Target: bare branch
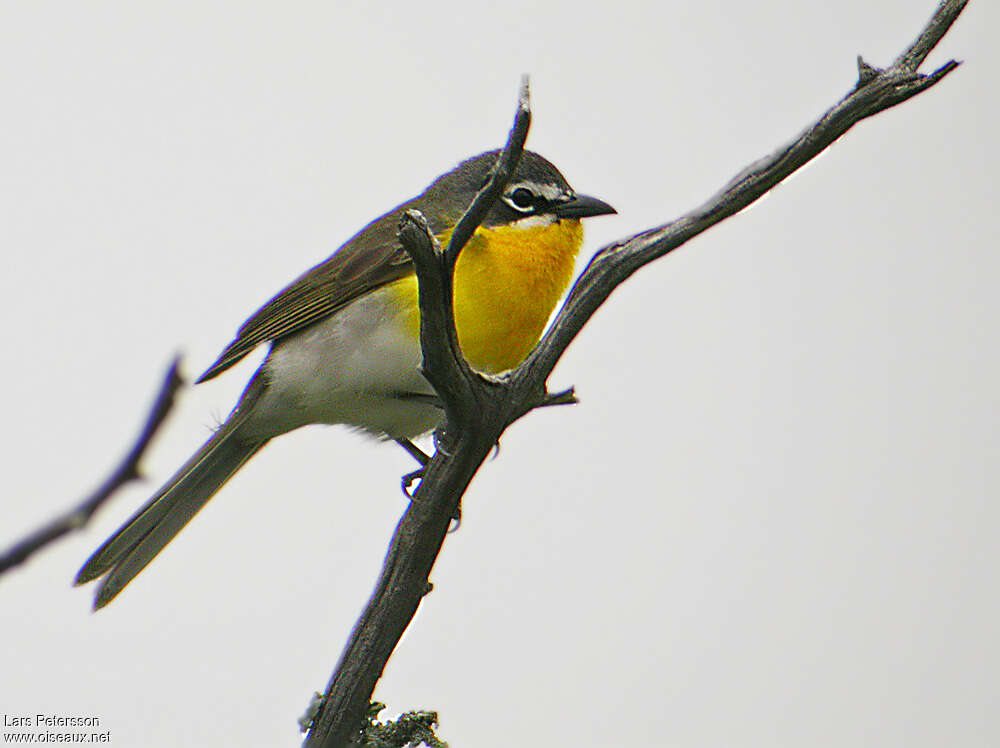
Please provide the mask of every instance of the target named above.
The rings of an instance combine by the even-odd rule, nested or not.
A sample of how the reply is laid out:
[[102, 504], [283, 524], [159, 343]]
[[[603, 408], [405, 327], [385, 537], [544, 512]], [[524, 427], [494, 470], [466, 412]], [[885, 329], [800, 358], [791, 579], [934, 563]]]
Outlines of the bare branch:
[[[456, 452], [439, 447], [394, 534], [378, 584], [356, 626], [329, 683], [305, 745], [314, 748], [347, 745], [359, 732], [375, 685], [390, 656], [430, 586], [429, 575], [464, 491], [496, 440], [482, 440], [471, 434]], [[505, 187], [520, 160], [530, 122], [527, 78], [522, 81], [517, 114], [506, 144], [489, 179], [458, 223], [447, 248], [443, 253], [422, 215], [412, 210], [401, 217], [399, 238], [414, 262], [420, 288], [421, 338], [424, 371], [445, 406], [446, 422], [458, 425], [468, 423], [483, 388], [490, 388], [490, 381], [469, 367], [459, 347], [452, 305], [453, 271], [459, 252], [475, 231]], [[436, 489], [430, 493], [424, 488], [427, 481]]]
[[[460, 453], [448, 458], [440, 449], [427, 467], [427, 471], [394, 533], [379, 581], [328, 685], [320, 708], [305, 743], [307, 747], [346, 746], [359, 732], [375, 686], [393, 650], [415, 614], [419, 603], [430, 587], [429, 576], [452, 518], [456, 514], [461, 496], [492, 446], [463, 440]], [[429, 485], [435, 488], [432, 494], [425, 489]]]
[[422, 372], [442, 399], [447, 420], [458, 424], [468, 419], [453, 410], [475, 405], [475, 391], [485, 378], [470, 368], [461, 352], [454, 319], [453, 300], [453, 273], [459, 254], [503, 191], [520, 162], [531, 120], [529, 83], [525, 75], [521, 84], [517, 112], [506, 143], [486, 183], [458, 222], [443, 253], [423, 217], [415, 210], [401, 216], [400, 241], [413, 260], [420, 288], [428, 291], [420, 295], [421, 328], [420, 337], [423, 354]]
[[[511, 377], [519, 383], [515, 388], [537, 388], [539, 382], [544, 382], [567, 347], [593, 313], [622, 282], [642, 266], [670, 252], [717, 223], [750, 205], [792, 173], [806, 164], [860, 121], [906, 100], [936, 84], [960, 64], [952, 60], [925, 77], [912, 71], [893, 68], [881, 72], [861, 61], [858, 86], [791, 142], [742, 170], [721, 191], [697, 208], [672, 222], [603, 248], [597, 252], [575, 284], [562, 308], [541, 342]], [[945, 2], [939, 12], [950, 9], [955, 3]], [[936, 15], [931, 21], [931, 26], [939, 26]]]
[[174, 397], [183, 382], [179, 374], [179, 358], [175, 358], [168, 370], [145, 424], [134, 445], [116, 469], [95, 492], [78, 506], [66, 513], [57, 517], [17, 543], [0, 556], [0, 574], [23, 562], [37, 551], [72, 531], [82, 528], [117, 489], [128, 482], [139, 478], [138, 464], [150, 442], [173, 405]]
[[963, 10], [967, 4], [969, 0], [943, 0], [925, 28], [914, 42], [893, 64], [893, 68], [915, 71], [924, 61], [929, 54], [937, 45]]
[[503, 191], [517, 167], [521, 157], [531, 120], [529, 79], [526, 74], [522, 78], [517, 111], [514, 122], [505, 147], [492, 171], [490, 179], [483, 187], [457, 224], [451, 236], [446, 253], [449, 264], [453, 268], [459, 253], [481, 223], [490, 209]]
[[413, 261], [419, 282], [427, 288], [425, 298], [437, 302], [432, 305], [421, 303], [421, 340], [423, 348], [422, 372], [433, 385], [445, 408], [448, 402], [461, 401], [468, 395], [469, 381], [477, 376], [461, 354], [454, 318], [451, 276], [444, 253], [423, 215], [418, 210], [407, 210], [400, 219], [399, 240]]
[[967, 3], [962, 0], [943, 1], [925, 30], [891, 68], [882, 72], [859, 59], [859, 80], [854, 89], [791, 142], [745, 168], [711, 199], [681, 218], [600, 249], [575, 283], [552, 325], [525, 361], [516, 370], [500, 377], [486, 377], [471, 370], [460, 353], [455, 332], [451, 293], [455, 257], [504, 187], [504, 168], [514, 169], [528, 128], [526, 86], [512, 133], [491, 180], [462, 219], [448, 249], [441, 253], [420, 214], [410, 213], [401, 220], [400, 238], [415, 264], [420, 291], [421, 337], [425, 370], [446, 408], [445, 428], [436, 434], [438, 447], [391, 542], [382, 575], [333, 676], [306, 746], [332, 748], [347, 745], [359, 732], [376, 681], [429, 585], [429, 573], [467, 485], [506, 427], [534, 408], [576, 401], [572, 390], [550, 395], [544, 386], [557, 361], [597, 308], [631, 274], [724, 219], [740, 211], [805, 164], [860, 121], [904, 101], [933, 86], [958, 66], [953, 60], [926, 77], [915, 71]]
[[547, 393], [543, 398], [536, 406], [540, 408], [560, 405], [577, 404], [579, 401], [575, 393], [575, 388], [571, 387], [569, 389], [555, 393]]

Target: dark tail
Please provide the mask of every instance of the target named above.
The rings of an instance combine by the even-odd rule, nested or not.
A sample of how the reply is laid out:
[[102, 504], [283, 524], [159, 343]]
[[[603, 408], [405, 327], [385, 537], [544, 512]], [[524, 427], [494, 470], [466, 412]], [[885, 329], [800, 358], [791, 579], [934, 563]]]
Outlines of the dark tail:
[[94, 606], [97, 610], [110, 602], [181, 530], [221, 487], [231, 477], [267, 442], [240, 439], [234, 424], [227, 423], [126, 523], [91, 556], [78, 573], [75, 584], [83, 584], [107, 574], [96, 594]]

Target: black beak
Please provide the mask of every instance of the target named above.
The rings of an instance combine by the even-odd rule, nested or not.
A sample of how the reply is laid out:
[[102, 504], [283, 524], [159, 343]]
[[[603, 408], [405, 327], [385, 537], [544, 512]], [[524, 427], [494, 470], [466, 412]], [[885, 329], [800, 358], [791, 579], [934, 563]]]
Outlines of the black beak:
[[615, 209], [607, 203], [597, 198], [591, 196], [577, 194], [567, 201], [554, 206], [553, 213], [560, 218], [572, 218], [576, 219], [593, 216], [618, 213]]

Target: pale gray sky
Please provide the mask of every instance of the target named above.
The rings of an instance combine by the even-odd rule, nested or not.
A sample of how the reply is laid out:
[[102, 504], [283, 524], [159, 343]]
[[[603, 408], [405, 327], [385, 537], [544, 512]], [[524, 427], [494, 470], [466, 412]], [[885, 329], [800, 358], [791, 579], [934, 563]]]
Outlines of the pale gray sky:
[[[581, 405], [533, 414], [512, 428], [465, 498], [463, 528], [448, 538], [424, 604], [375, 693], [390, 709], [437, 708], [452, 746], [992, 746], [1000, 743], [998, 551], [1000, 265], [996, 219], [998, 6], [974, 0], [926, 69], [955, 56], [966, 64], [934, 90], [859, 127], [771, 196], [628, 281], [592, 321], [555, 372], [552, 387], [577, 386]], [[745, 165], [790, 138], [854, 85], [856, 54], [885, 65], [915, 36], [933, 10], [933, 0], [659, 3], [454, 3], [64, 2], [15, 0], [0, 5], [0, 92], [4, 108], [0, 160], [0, 302], [6, 327], [3, 545], [76, 500], [104, 476], [133, 437], [171, 353], [183, 350], [190, 376], [203, 371], [249, 313], [381, 211], [412, 195], [461, 159], [504, 142], [521, 72], [532, 73], [535, 120], [528, 144], [554, 161], [577, 189], [609, 200], [621, 215], [589, 221], [584, 259], [602, 244], [671, 218], [703, 200]], [[1, 580], [0, 711], [98, 716], [116, 746], [298, 746], [295, 720], [327, 678], [372, 586], [403, 502], [397, 479], [413, 465], [402, 451], [335, 428], [309, 428], [270, 444], [109, 609], [90, 614], [91, 590], [68, 587], [79, 564], [203, 439], [233, 403], [255, 364], [186, 393], [146, 465], [151, 481], [121, 493], [91, 527]]]

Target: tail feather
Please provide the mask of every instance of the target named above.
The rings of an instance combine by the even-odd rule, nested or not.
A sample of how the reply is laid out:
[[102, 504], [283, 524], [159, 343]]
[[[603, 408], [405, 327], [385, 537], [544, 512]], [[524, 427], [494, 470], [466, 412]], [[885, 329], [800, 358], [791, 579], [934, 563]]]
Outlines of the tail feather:
[[107, 574], [96, 595], [95, 609], [102, 607], [112, 600], [180, 531], [222, 486], [233, 475], [267, 442], [243, 440], [228, 423], [208, 441], [155, 495], [88, 559], [77, 575], [76, 584], [82, 584]]

